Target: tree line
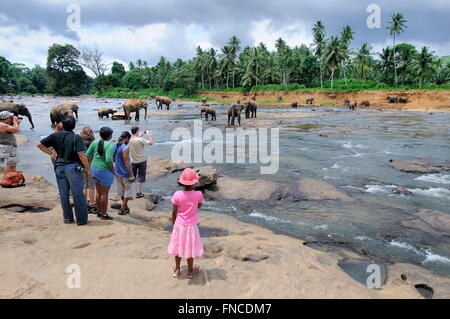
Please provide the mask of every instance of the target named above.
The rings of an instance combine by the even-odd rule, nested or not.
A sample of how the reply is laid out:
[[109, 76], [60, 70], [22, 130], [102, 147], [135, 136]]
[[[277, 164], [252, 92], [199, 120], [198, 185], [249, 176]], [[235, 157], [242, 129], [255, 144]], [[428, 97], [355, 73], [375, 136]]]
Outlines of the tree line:
[[[47, 93], [59, 95], [72, 95], [107, 92], [115, 88], [133, 90], [156, 88], [166, 91], [181, 89], [189, 95], [199, 90], [228, 90], [275, 85], [297, 88], [346, 89], [365, 88], [439, 88], [450, 83], [450, 61], [448, 57], [440, 58], [427, 47], [418, 48], [408, 43], [397, 43], [398, 38], [407, 28], [407, 21], [401, 13], [395, 13], [391, 17], [387, 31], [392, 36], [393, 44], [376, 53], [368, 43], [364, 43], [358, 48], [350, 47], [355, 34], [351, 26], [344, 26], [340, 34], [328, 36], [323, 21], [317, 21], [312, 28], [313, 44], [309, 46], [302, 44], [291, 47], [281, 37], [275, 41], [275, 50], [271, 51], [263, 42], [253, 47], [248, 46], [242, 47], [240, 39], [233, 35], [221, 49], [196, 47], [195, 57], [187, 60], [178, 59], [172, 63], [162, 56], [153, 67], [141, 59], [129, 63], [127, 71], [124, 65], [116, 61], [111, 64], [106, 63], [102, 53], [98, 48], [90, 49], [86, 48], [78, 49], [69, 44], [49, 46], [46, 69], [38, 65], [30, 69], [19, 63], [11, 63], [0, 55], [0, 93]], [[93, 76], [88, 76], [82, 67], [91, 71]]]

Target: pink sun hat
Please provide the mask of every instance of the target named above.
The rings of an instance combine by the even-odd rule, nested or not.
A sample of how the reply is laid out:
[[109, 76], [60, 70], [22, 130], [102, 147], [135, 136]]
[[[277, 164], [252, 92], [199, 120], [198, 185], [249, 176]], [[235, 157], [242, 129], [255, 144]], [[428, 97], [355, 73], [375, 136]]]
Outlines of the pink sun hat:
[[187, 168], [185, 169], [184, 169], [179, 179], [179, 183], [184, 185], [189, 186], [196, 184], [199, 180], [199, 176], [196, 173], [192, 168]]

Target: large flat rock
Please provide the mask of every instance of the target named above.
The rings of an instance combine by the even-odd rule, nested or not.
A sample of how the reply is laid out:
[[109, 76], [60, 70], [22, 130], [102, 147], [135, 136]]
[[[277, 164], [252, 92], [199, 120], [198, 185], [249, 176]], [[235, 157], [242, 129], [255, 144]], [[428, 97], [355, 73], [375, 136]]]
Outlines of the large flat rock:
[[218, 178], [216, 183], [217, 185], [217, 191], [211, 191], [207, 190], [206, 193], [213, 198], [218, 198], [235, 200], [236, 199], [259, 200], [268, 200], [278, 187], [278, 184], [273, 182], [261, 180], [262, 179], [246, 180], [224, 176]]
[[303, 197], [307, 200], [331, 200], [352, 201], [353, 199], [343, 192], [339, 190], [334, 186], [328, 183], [318, 180], [310, 178], [303, 178], [297, 182], [298, 184], [298, 190]]
[[450, 170], [450, 167], [445, 166], [441, 165], [431, 165], [433, 164], [418, 161], [408, 160], [395, 160], [391, 159], [389, 162], [389, 166], [395, 169], [406, 172], [413, 173], [437, 173], [445, 170], [448, 171]]

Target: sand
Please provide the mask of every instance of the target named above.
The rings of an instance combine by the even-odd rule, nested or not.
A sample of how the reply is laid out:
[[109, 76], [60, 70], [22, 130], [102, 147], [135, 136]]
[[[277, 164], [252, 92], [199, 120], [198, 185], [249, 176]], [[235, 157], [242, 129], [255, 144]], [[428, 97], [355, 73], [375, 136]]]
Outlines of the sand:
[[[283, 92], [265, 91], [257, 92], [256, 101], [260, 106], [278, 106], [291, 107], [291, 102], [298, 102], [300, 107], [305, 106], [306, 99], [312, 97], [315, 99], [313, 107], [328, 106], [343, 107], [344, 99], [352, 99], [358, 102], [358, 108], [379, 109], [387, 109], [409, 111], [438, 112], [450, 112], [450, 91], [446, 90], [368, 90], [354, 93], [350, 92], [336, 91], [291, 91]], [[242, 102], [251, 98], [252, 94], [245, 96], [241, 93], [235, 92], [200, 92], [199, 95], [216, 99], [224, 102], [231, 103], [239, 99]], [[404, 104], [400, 103], [388, 103], [386, 96], [408, 97], [408, 103]], [[364, 107], [359, 104], [363, 101], [370, 101], [370, 107]]]
[[[266, 229], [239, 221], [233, 217], [206, 211], [200, 213], [200, 227], [218, 227], [229, 233], [225, 236], [204, 238], [206, 256], [196, 261], [203, 269], [194, 279], [186, 279], [186, 265], [182, 269], [182, 276], [177, 279], [172, 278], [170, 269], [174, 259], [166, 253], [170, 232], [163, 230], [170, 222], [168, 211], [146, 211], [144, 199], [133, 200], [131, 204], [131, 215], [119, 216], [116, 211], [110, 211], [115, 221], [102, 221], [90, 214], [90, 224], [81, 227], [63, 224], [61, 211], [56, 196], [57, 190], [43, 178], [26, 174], [27, 186], [15, 189], [0, 188], [0, 222], [0, 298], [7, 298], [422, 298], [415, 288], [414, 284], [426, 284], [432, 286], [437, 298], [450, 298], [450, 279], [433, 273], [423, 268], [405, 264], [388, 266], [389, 280], [380, 290], [370, 289], [349, 277], [338, 265], [339, 255], [320, 251], [304, 246], [301, 240], [278, 234]], [[81, 288], [69, 289], [66, 283], [69, 276], [65, 269], [72, 264], [79, 265], [81, 270]], [[39, 213], [13, 213], [3, 206], [13, 204], [30, 205], [48, 207], [50, 211]], [[407, 274], [407, 281], [400, 278], [401, 274]]]

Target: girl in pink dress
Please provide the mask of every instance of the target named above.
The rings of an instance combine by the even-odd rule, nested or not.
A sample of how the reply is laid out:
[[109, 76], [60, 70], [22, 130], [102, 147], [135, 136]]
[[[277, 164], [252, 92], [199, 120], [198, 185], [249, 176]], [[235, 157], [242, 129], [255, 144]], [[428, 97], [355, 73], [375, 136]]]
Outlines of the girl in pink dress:
[[193, 259], [202, 257], [204, 252], [203, 244], [199, 232], [197, 211], [201, 207], [204, 200], [202, 192], [194, 190], [194, 185], [198, 182], [199, 177], [192, 168], [186, 168], [182, 173], [178, 182], [184, 186], [185, 190], [175, 192], [171, 199], [173, 206], [172, 216], [173, 228], [170, 241], [168, 248], [168, 253], [175, 257], [175, 264], [172, 268], [172, 273], [175, 278], [179, 277], [181, 272], [180, 268], [181, 258], [186, 258], [188, 266], [188, 278], [191, 278], [200, 271], [200, 267], [193, 264]]

